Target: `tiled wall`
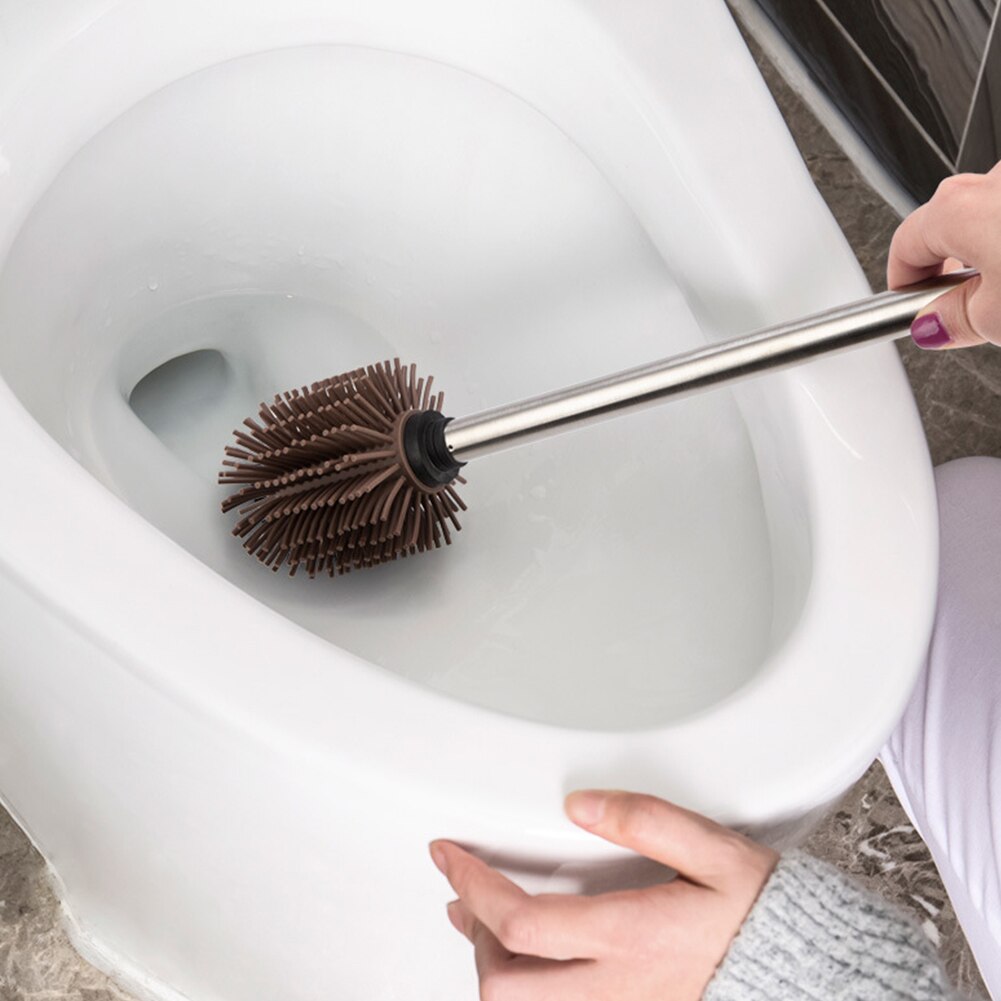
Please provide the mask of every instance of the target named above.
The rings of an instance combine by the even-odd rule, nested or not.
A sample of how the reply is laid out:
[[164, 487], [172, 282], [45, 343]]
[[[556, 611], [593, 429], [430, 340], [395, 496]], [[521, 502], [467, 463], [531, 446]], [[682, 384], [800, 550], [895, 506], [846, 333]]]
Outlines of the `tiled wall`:
[[758, 0], [759, 4], [799, 54], [811, 72], [853, 124], [887, 168], [916, 199], [925, 200], [944, 176], [955, 171], [986, 171], [1001, 157], [1001, 34], [995, 14], [999, 0]]

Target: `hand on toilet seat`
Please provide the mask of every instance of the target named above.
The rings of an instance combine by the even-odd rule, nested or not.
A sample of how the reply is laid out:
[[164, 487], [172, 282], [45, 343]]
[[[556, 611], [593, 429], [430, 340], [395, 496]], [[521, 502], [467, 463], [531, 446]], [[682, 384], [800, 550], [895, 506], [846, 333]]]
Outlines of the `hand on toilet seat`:
[[460, 898], [449, 905], [449, 920], [473, 943], [482, 999], [522, 1001], [569, 999], [576, 1001], [699, 1001], [778, 860], [777, 853], [703, 817], [651, 796], [622, 792], [587, 791], [570, 794], [565, 807], [571, 819], [585, 829], [679, 871], [679, 877], [670, 883], [588, 897], [553, 894], [530, 896], [504, 876], [450, 841], [432, 842], [432, 856]]
[[921, 347], [932, 349], [965, 347], [991, 343], [1001, 346], [1001, 242], [996, 238], [1001, 219], [1001, 166], [1001, 162], [986, 174], [958, 174], [943, 181], [932, 198], [913, 212], [898, 228], [891, 243], [887, 274], [888, 288], [895, 288], [967, 266], [978, 268], [980, 275], [938, 298], [916, 318], [911, 328], [914, 341]]
[[640, 889], [586, 896], [551, 894], [531, 896], [496, 870], [450, 841], [431, 842], [431, 856], [460, 898], [448, 904], [448, 920], [473, 944], [481, 1001], [712, 1001], [742, 1001], [754, 997], [799, 1001], [804, 997], [911, 998], [915, 1001], [959, 1001], [927, 937], [917, 923], [880, 898], [868, 894], [837, 869], [798, 851], [783, 856], [703, 817], [654, 797], [625, 792], [590, 790], [567, 797], [566, 812], [580, 827], [677, 870], [678, 879]]

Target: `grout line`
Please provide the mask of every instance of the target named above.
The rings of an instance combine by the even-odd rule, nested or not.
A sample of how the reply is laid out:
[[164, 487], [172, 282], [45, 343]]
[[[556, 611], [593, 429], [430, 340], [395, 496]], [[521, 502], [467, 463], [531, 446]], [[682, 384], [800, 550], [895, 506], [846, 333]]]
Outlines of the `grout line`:
[[983, 85], [989, 58], [991, 55], [998, 36], [999, 13], [1001, 15], [1001, 3], [997, 3], [992, 16], [984, 51], [978, 71], [960, 141], [957, 157], [957, 168], [962, 161], [972, 122], [976, 103]]
[[832, 100], [815, 81], [789, 43], [753, 0], [726, 0], [732, 12], [760, 46], [785, 81], [803, 100], [818, 120], [854, 165], [866, 182], [903, 218], [917, 207], [917, 202], [886, 169]]

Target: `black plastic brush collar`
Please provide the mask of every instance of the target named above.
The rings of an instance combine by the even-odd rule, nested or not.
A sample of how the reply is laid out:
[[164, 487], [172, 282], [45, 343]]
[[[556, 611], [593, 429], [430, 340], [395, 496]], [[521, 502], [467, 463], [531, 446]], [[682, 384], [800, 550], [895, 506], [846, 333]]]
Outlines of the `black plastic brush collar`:
[[461, 467], [465, 464], [454, 459], [446, 444], [444, 431], [446, 426], [452, 419], [435, 410], [415, 412], [404, 424], [402, 440], [406, 460], [415, 477], [430, 488], [446, 485], [455, 480]]

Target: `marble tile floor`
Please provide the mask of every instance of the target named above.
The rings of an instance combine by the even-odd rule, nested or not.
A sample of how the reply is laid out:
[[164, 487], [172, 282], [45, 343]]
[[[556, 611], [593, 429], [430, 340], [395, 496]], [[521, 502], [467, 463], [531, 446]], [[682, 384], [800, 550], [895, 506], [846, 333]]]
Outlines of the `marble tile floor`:
[[[847, 870], [871, 887], [913, 911], [939, 946], [953, 980], [966, 992], [986, 994], [931, 858], [898, 803], [880, 766], [875, 763], [811, 836], [807, 849]], [[129, 1001], [128, 996], [76, 955], [59, 927], [58, 905], [47, 884], [44, 863], [11, 819], [0, 809], [0, 1001]], [[971, 453], [1001, 455], [1001, 351], [987, 348], [932, 357], [906, 344], [900, 350], [917, 397], [935, 463]], [[898, 220], [891, 209], [861, 180], [851, 163], [759, 51], [754, 52], [815, 181], [856, 252], [875, 290], [883, 287], [886, 249]]]

